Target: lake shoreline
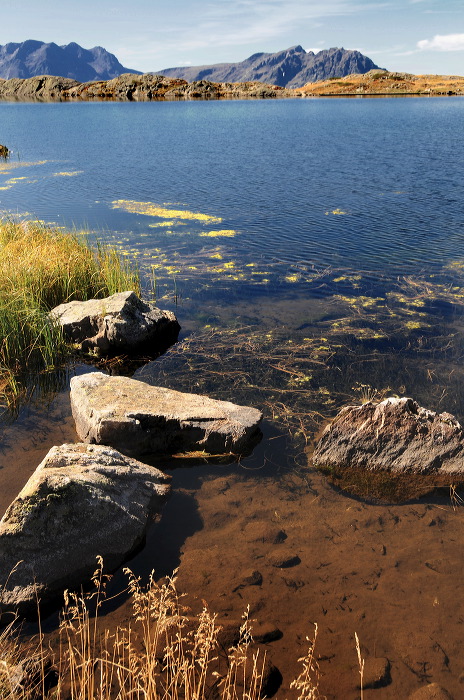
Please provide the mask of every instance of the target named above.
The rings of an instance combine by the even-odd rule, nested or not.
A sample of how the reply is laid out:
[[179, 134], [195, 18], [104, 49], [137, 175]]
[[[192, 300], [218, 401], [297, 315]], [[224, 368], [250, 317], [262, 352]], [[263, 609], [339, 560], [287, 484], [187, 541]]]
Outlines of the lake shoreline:
[[185, 80], [150, 74], [139, 75], [127, 73], [111, 80], [80, 83], [70, 78], [50, 76], [37, 76], [25, 79], [15, 78], [0, 81], [0, 101], [50, 102], [101, 101], [160, 101], [301, 98], [312, 97], [435, 96], [451, 96], [464, 95], [464, 77], [432, 75], [417, 76], [412, 74], [373, 70], [365, 74], [331, 78], [326, 80], [308, 84], [300, 88], [288, 88], [254, 81], [231, 83], [221, 83], [202, 80], [189, 83]]

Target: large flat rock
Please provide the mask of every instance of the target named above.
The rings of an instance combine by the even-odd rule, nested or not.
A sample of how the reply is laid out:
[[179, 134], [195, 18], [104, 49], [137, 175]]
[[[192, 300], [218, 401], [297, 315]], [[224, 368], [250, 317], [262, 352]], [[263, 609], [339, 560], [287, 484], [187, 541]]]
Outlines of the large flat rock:
[[464, 432], [458, 421], [449, 413], [437, 413], [419, 406], [413, 399], [390, 397], [379, 403], [368, 402], [360, 406], [352, 406], [342, 409], [332, 423], [327, 426], [318, 443], [313, 455], [313, 462], [317, 467], [352, 468], [370, 471], [382, 471], [428, 475], [464, 474]]
[[104, 561], [105, 570], [115, 570], [143, 540], [150, 516], [159, 512], [170, 490], [169, 478], [159, 470], [123, 455], [114, 449], [98, 445], [77, 444], [53, 447], [38, 467], [0, 521], [0, 569], [2, 578], [0, 592], [0, 610], [17, 608], [22, 612], [36, 605], [36, 593], [41, 600], [50, 601], [66, 588], [78, 587], [88, 582], [96, 566], [96, 556], [101, 555]]
[[180, 328], [178, 321], [172, 312], [158, 309], [154, 304], [144, 302], [132, 291], [126, 291], [101, 299], [92, 299], [85, 301], [73, 301], [59, 305], [50, 311], [50, 317], [62, 326], [65, 337], [77, 345], [82, 350], [95, 352], [102, 354], [134, 351], [142, 347], [156, 354], [166, 349], [177, 339]]
[[151, 453], [173, 454], [178, 452], [202, 450], [211, 454], [244, 453], [259, 433], [258, 425], [262, 417], [260, 410], [223, 401], [218, 401], [202, 395], [183, 393], [124, 377], [108, 376], [98, 372], [75, 377], [71, 381], [71, 406], [79, 437], [85, 442], [111, 445], [127, 454], [136, 455]]

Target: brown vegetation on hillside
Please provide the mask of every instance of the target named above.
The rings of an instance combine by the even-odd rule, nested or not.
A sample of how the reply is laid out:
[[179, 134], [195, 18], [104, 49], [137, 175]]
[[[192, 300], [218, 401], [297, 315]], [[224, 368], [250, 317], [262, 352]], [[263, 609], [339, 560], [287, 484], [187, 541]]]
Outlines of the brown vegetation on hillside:
[[309, 83], [297, 91], [305, 96], [361, 95], [402, 95], [406, 94], [423, 95], [464, 95], [464, 76], [420, 75], [376, 70], [372, 70], [365, 74], [349, 75], [342, 78], [334, 78], [314, 83]]

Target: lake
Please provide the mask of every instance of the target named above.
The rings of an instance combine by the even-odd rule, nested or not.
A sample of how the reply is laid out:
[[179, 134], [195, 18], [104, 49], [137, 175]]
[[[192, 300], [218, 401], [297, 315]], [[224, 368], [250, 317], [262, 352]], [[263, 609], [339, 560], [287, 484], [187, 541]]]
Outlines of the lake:
[[[444, 491], [397, 503], [379, 504], [377, 492], [335, 489], [307, 463], [316, 432], [344, 405], [393, 394], [412, 396], [429, 409], [452, 412], [463, 422], [464, 182], [462, 175], [464, 98], [318, 99], [136, 103], [0, 104], [0, 141], [14, 151], [11, 160], [0, 165], [0, 207], [5, 217], [38, 218], [53, 225], [89, 230], [89, 236], [110, 242], [141, 267], [146, 295], [177, 314], [182, 328], [180, 342], [161, 358], [138, 369], [134, 376], [145, 381], [253, 405], [264, 411], [263, 440], [251, 455], [232, 463], [167, 464], [173, 475], [173, 493], [160, 522], [151, 528], [145, 548], [129, 564], [142, 577], [154, 568], [160, 577], [179, 567], [178, 585], [195, 610], [204, 598], [222, 621], [237, 621], [248, 602], [257, 621], [275, 624], [284, 634], [267, 647], [284, 680], [278, 697], [290, 697], [289, 685], [315, 621], [318, 625], [322, 693], [338, 700], [359, 697], [355, 631], [366, 657], [389, 658], [392, 684], [363, 693], [366, 700], [405, 697], [426, 682], [437, 681], [458, 698], [461, 688], [464, 605], [457, 594], [464, 574], [460, 549], [464, 541], [462, 507]], [[37, 399], [3, 424], [0, 463], [2, 513], [51, 446], [76, 439], [65, 385], [57, 393], [37, 393]], [[298, 555], [302, 563], [285, 570], [272, 565], [272, 553], [281, 546]], [[240, 586], [250, 569], [261, 571], [262, 586]], [[107, 613], [114, 624], [125, 619], [127, 601]], [[276, 529], [287, 534], [284, 544], [273, 544]], [[67, 373], [90, 371], [85, 365], [71, 365]], [[122, 573], [116, 573], [114, 586], [122, 585]]]

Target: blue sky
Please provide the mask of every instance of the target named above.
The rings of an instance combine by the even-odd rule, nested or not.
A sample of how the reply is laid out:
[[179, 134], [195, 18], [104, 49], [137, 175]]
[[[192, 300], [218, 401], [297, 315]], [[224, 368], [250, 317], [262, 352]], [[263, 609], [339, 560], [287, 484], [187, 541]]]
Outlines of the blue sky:
[[125, 66], [146, 72], [174, 66], [240, 61], [259, 51], [272, 52], [300, 44], [306, 49], [318, 50], [335, 46], [360, 50], [382, 67], [416, 73], [464, 74], [464, 0], [163, 0], [78, 0], [45, 0], [41, 4], [35, 0], [0, 0], [0, 44], [23, 41], [30, 38], [63, 44], [75, 41], [88, 49], [99, 44], [116, 55]]

